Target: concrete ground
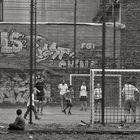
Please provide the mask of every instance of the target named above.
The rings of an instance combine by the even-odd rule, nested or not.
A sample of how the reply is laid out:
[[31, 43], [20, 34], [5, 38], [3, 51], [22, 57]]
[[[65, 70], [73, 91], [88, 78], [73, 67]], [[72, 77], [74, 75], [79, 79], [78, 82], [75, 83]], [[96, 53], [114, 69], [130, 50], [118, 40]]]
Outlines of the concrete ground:
[[[60, 124], [65, 126], [70, 125], [75, 125], [80, 123], [81, 121], [82, 120], [88, 123], [90, 122], [90, 119], [91, 113], [89, 109], [89, 107], [87, 111], [80, 111], [80, 107], [78, 106], [74, 106], [71, 111], [72, 113], [72, 115], [65, 115], [61, 110], [60, 106], [45, 106], [44, 108], [43, 115], [40, 115], [38, 116], [42, 119], [38, 120], [35, 120], [34, 117], [34, 113], [33, 116], [33, 123], [38, 124]], [[26, 110], [26, 106], [6, 106], [0, 108], [0, 123], [4, 123], [8, 124], [13, 122], [15, 120], [16, 116], [16, 111], [19, 107], [20, 108], [23, 110], [23, 116]], [[105, 111], [105, 122], [108, 123], [118, 123], [124, 120], [124, 113], [123, 109], [115, 108], [106, 108]], [[98, 111], [98, 113], [94, 113], [95, 116], [92, 118], [96, 121], [101, 120], [101, 115]], [[140, 119], [139, 114], [140, 114], [140, 110], [138, 107], [137, 112], [137, 123], [140, 123]], [[133, 116], [129, 116], [129, 118], [128, 122], [133, 122], [132, 117]], [[26, 121], [28, 124], [29, 120], [29, 116], [28, 114], [28, 120]]]
[[[54, 123], [59, 124], [66, 125], [79, 124], [81, 120], [86, 121], [84, 122], [89, 122], [90, 120], [90, 113], [89, 109], [86, 111], [80, 111], [80, 107], [73, 107], [71, 111], [72, 113], [72, 115], [66, 115], [62, 112], [60, 107], [56, 106], [47, 106], [44, 108], [43, 115], [39, 115], [39, 116], [41, 119], [39, 120], [35, 120], [34, 117], [34, 113], [33, 116], [33, 123], [40, 124], [50, 124]], [[18, 106], [18, 107], [4, 107], [0, 108], [0, 122], [8, 124], [14, 121], [16, 116], [16, 110], [19, 108], [21, 108], [23, 110], [23, 114], [25, 113], [26, 109], [26, 107], [22, 107]], [[29, 118], [27, 121], [27, 123], [29, 122]], [[30, 117], [26, 117], [28, 118]]]

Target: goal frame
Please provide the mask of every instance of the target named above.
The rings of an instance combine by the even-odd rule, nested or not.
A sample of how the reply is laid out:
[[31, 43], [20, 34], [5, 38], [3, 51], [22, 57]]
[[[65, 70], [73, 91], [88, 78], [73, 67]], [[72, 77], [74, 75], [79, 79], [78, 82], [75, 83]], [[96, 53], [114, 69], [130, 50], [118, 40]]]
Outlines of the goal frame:
[[[90, 84], [90, 123], [93, 124], [94, 122], [94, 95], [93, 97], [94, 93], [94, 86], [92, 86], [92, 83], [94, 85], [94, 83], [91, 82], [95, 81], [91, 78], [93, 77], [91, 74], [92, 73], [90, 70], [90, 74], [76, 74], [70, 74], [70, 85], [72, 85], [72, 77], [76, 76], [80, 76], [78, 77], [83, 76], [84, 77], [85, 76], [89, 76]], [[121, 85], [121, 81], [122, 81], [121, 75], [117, 74], [105, 74], [105, 76], [118, 77], [119, 83], [119, 107], [123, 106], [121, 104], [122, 100], [121, 93], [121, 87], [122, 89]], [[101, 78], [102, 74], [94, 74], [94, 76], [100, 76]]]
[[[91, 83], [90, 88], [90, 92], [92, 93], [93, 91], [93, 94], [91, 94], [91, 105], [92, 103], [91, 108], [91, 123], [93, 126], [94, 122], [94, 115], [95, 117], [94, 110], [94, 98], [93, 96], [94, 92], [94, 88], [93, 90], [94, 86], [92, 88], [92, 85], [94, 85], [94, 80], [91, 78], [93, 77], [97, 75], [97, 74], [94, 73], [97, 72], [101, 72], [101, 76], [102, 74], [102, 69], [90, 69], [90, 85]], [[107, 75], [106, 72], [136, 72], [134, 73], [140, 72], [140, 69], [104, 69], [105, 75]], [[120, 81], [120, 95], [119, 93], [120, 97], [119, 105], [121, 108], [122, 104], [121, 106], [121, 99], [122, 101], [121, 96], [121, 92], [122, 88], [121, 90], [122, 77], [119, 81]], [[116, 75], [120, 76], [118, 74], [118, 73]], [[122, 76], [121, 73], [120, 75]]]

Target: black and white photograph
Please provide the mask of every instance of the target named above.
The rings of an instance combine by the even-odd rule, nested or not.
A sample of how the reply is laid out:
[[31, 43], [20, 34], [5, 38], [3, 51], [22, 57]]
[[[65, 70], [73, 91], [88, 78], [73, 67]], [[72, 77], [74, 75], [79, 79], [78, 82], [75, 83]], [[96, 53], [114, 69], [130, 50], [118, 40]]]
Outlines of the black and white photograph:
[[140, 0], [0, 0], [0, 140], [140, 140]]

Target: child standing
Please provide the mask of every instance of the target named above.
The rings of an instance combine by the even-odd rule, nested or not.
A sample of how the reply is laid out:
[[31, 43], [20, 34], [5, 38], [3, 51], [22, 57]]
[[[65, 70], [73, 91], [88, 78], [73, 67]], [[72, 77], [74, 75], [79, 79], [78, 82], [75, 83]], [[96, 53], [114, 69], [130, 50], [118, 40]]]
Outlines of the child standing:
[[39, 120], [40, 119], [37, 114], [37, 112], [35, 106], [35, 102], [37, 102], [39, 101], [34, 99], [34, 95], [36, 92], [37, 90], [39, 92], [35, 87], [32, 94], [32, 105], [30, 107], [30, 98], [28, 99], [27, 106], [27, 110], [24, 115], [25, 120], [27, 116], [30, 111], [30, 109], [34, 112], [35, 118], [35, 119]]
[[17, 116], [14, 123], [9, 124], [9, 126], [8, 130], [24, 130], [25, 128], [25, 121], [22, 117], [22, 110], [20, 109], [19, 108], [16, 112]]
[[64, 112], [66, 114], [67, 114], [66, 111], [69, 107], [68, 114], [69, 115], [71, 115], [72, 101], [72, 100], [74, 97], [74, 92], [72, 86], [70, 85], [67, 91], [64, 96], [65, 96], [65, 99], [67, 104], [66, 107], [61, 111]]
[[85, 83], [86, 82], [82, 82], [82, 84], [80, 88], [80, 97], [81, 107], [80, 111], [81, 109], [81, 111], [84, 110], [86, 111], [87, 109], [87, 87]]

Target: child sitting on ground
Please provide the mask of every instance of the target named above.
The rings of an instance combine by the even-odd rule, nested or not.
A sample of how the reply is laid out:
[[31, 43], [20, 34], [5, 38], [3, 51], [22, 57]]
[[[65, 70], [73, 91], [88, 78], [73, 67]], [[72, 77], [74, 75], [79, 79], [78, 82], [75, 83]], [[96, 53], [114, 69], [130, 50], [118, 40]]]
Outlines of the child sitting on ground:
[[25, 121], [22, 116], [22, 110], [20, 109], [19, 108], [16, 112], [17, 116], [14, 123], [9, 124], [9, 126], [8, 130], [24, 130], [25, 128]]
[[66, 111], [69, 107], [68, 115], [71, 115], [72, 101], [72, 100], [74, 97], [74, 92], [72, 86], [70, 85], [67, 91], [68, 92], [64, 94], [65, 99], [67, 104], [63, 111], [61, 112], [64, 112], [66, 115]]

